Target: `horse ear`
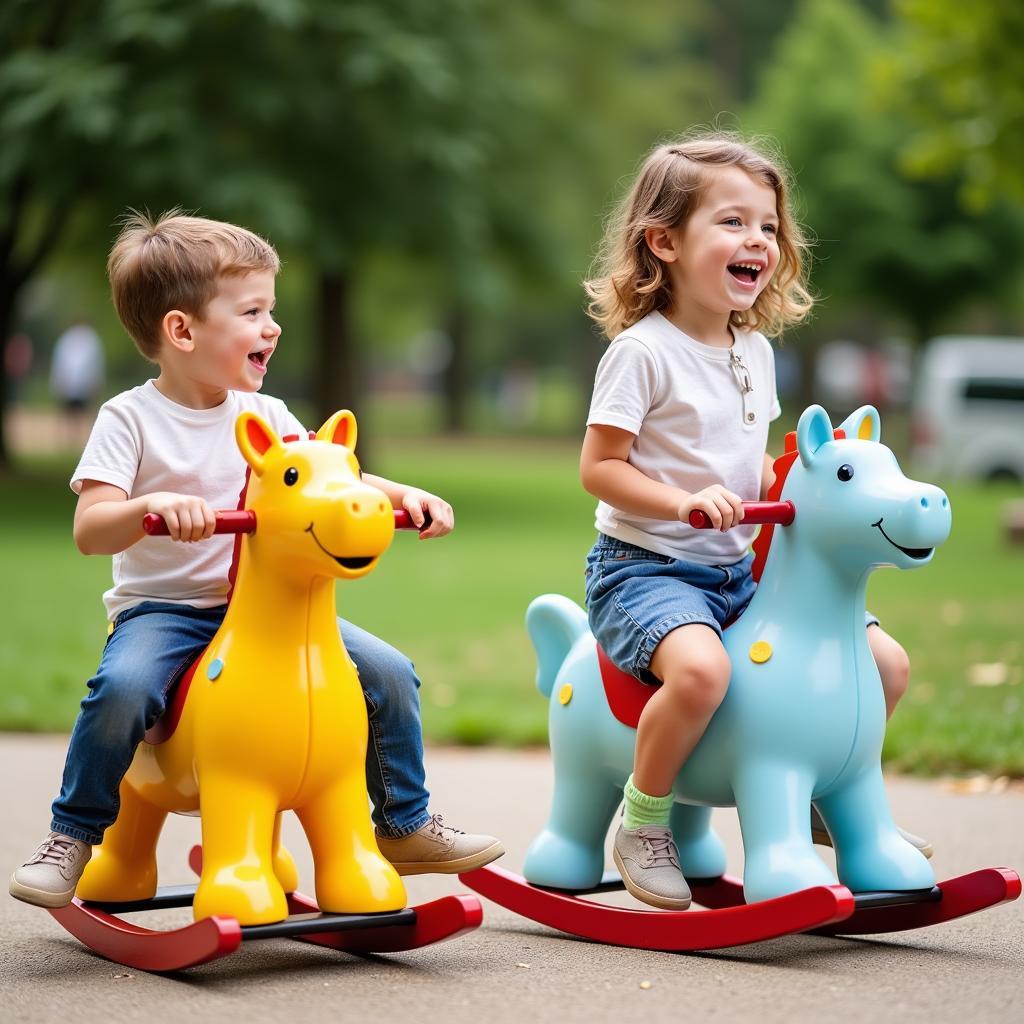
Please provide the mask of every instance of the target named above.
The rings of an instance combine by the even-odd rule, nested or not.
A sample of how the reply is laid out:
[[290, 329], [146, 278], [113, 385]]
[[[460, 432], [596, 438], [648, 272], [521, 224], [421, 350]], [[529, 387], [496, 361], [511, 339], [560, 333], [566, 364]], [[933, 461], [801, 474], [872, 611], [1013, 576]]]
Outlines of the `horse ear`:
[[880, 441], [880, 418], [876, 409], [869, 405], [863, 405], [845, 419], [838, 429], [843, 430], [847, 438], [872, 441], [876, 443]]
[[235, 429], [236, 442], [245, 460], [257, 475], [262, 474], [268, 452], [273, 449], [283, 447], [272, 427], [256, 414], [244, 411], [236, 420]]
[[357, 437], [357, 427], [355, 415], [350, 410], [340, 410], [332, 415], [321, 427], [317, 432], [316, 439], [344, 446], [351, 450], [355, 449]]
[[812, 405], [805, 410], [798, 421], [797, 430], [797, 447], [801, 461], [806, 468], [810, 466], [818, 449], [826, 443], [834, 440], [833, 427], [826, 411], [820, 405]]

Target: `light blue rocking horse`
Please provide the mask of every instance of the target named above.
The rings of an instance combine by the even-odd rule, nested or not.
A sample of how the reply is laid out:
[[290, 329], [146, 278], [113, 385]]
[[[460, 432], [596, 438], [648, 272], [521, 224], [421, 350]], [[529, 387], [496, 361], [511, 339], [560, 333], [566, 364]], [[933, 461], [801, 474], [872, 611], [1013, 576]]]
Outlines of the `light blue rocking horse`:
[[[714, 879], [726, 870], [724, 847], [709, 826], [712, 806], [737, 806], [745, 854], [743, 892], [747, 904], [837, 882], [812, 846], [808, 811], [813, 800], [834, 840], [840, 882], [854, 892], [930, 890], [936, 882], [928, 860], [898, 834], [889, 809], [879, 762], [886, 719], [883, 692], [863, 627], [867, 576], [877, 567], [919, 568], [950, 533], [951, 513], [946, 495], [936, 487], [905, 478], [891, 450], [881, 444], [878, 412], [865, 405], [834, 431], [825, 410], [812, 405], [803, 414], [776, 466], [777, 481], [770, 497], [793, 503], [796, 517], [790, 527], [763, 530], [757, 546], [760, 583], [747, 611], [723, 634], [734, 667], [727, 696], [675, 782], [672, 826], [685, 876]], [[636, 719], [612, 706], [610, 681], [625, 675], [603, 661], [581, 608], [562, 596], [546, 595], [531, 603], [526, 622], [539, 659], [538, 687], [550, 700], [549, 732], [556, 778], [550, 820], [528, 850], [524, 875], [532, 885], [578, 891], [596, 887], [603, 875], [605, 838], [633, 764]]]

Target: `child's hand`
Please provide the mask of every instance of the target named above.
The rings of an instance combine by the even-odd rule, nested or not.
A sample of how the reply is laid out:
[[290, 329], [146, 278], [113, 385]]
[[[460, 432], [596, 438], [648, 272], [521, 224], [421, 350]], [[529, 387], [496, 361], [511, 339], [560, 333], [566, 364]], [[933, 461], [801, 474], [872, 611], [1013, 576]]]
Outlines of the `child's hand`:
[[678, 514], [679, 521], [688, 522], [690, 512], [696, 509], [704, 511], [711, 521], [713, 528], [724, 532], [743, 521], [744, 515], [741, 498], [721, 485], [715, 484], [689, 495], [680, 503]]
[[216, 524], [215, 513], [206, 501], [198, 497], [168, 492], [157, 492], [147, 496], [145, 512], [162, 516], [167, 526], [170, 537], [175, 541], [191, 542], [208, 538], [213, 535]]
[[428, 514], [431, 521], [429, 526], [419, 534], [420, 540], [443, 536], [451, 532], [454, 526], [454, 512], [450, 505], [438, 496], [420, 490], [410, 489], [402, 496], [401, 507], [408, 511], [416, 528], [422, 527]]

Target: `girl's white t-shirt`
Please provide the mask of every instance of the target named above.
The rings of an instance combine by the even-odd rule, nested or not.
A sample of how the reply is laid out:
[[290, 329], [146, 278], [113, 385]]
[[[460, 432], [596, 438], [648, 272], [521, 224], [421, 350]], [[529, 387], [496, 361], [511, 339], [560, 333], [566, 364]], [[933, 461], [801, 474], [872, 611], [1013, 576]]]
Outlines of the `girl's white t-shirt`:
[[[705, 345], [686, 335], [656, 311], [618, 335], [609, 346], [598, 367], [587, 425], [612, 425], [636, 435], [627, 461], [649, 478], [692, 493], [718, 483], [748, 501], [759, 497], [769, 423], [782, 414], [776, 391], [774, 357], [770, 343], [762, 334], [734, 329], [734, 351], [747, 370], [752, 391], [742, 392], [741, 373], [733, 366], [729, 349]], [[667, 556], [703, 564], [731, 564], [743, 558], [757, 528], [741, 526], [726, 532], [694, 529], [685, 523], [648, 518], [627, 513], [601, 501], [596, 512], [596, 527], [604, 534]]]
[[[152, 380], [110, 399], [100, 409], [81, 458], [71, 480], [71, 489], [80, 494], [84, 480], [93, 480], [122, 488], [129, 498], [164, 490], [203, 498], [215, 509], [236, 509], [248, 469], [235, 441], [234, 426], [239, 413], [250, 410], [264, 418], [281, 437], [290, 435], [307, 436], [305, 430], [281, 400], [256, 393], [229, 391], [226, 400], [216, 408], [200, 410], [187, 408], [162, 395]], [[146, 537], [113, 558], [113, 587], [102, 596], [110, 621], [122, 611], [148, 600], [206, 608], [225, 603], [234, 541], [232, 535], [219, 535], [193, 543], [175, 542], [166, 537]]]

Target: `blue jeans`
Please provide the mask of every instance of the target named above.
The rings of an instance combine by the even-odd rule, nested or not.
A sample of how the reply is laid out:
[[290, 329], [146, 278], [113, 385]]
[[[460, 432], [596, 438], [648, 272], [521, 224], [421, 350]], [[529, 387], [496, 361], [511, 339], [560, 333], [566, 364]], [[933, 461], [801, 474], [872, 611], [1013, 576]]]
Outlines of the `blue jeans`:
[[[207, 609], [148, 601], [122, 612], [116, 619], [71, 735], [60, 794], [53, 804], [51, 829], [92, 844], [100, 843], [104, 830], [115, 821], [119, 808], [119, 786], [144, 735], [164, 710], [169, 689], [181, 673], [210, 643], [223, 618], [226, 606]], [[345, 620], [338, 619], [342, 640], [357, 668], [367, 707], [369, 727], [366, 773], [376, 829], [385, 837], [398, 838], [420, 829], [428, 820], [418, 687], [420, 683], [410, 660], [390, 645]]]

